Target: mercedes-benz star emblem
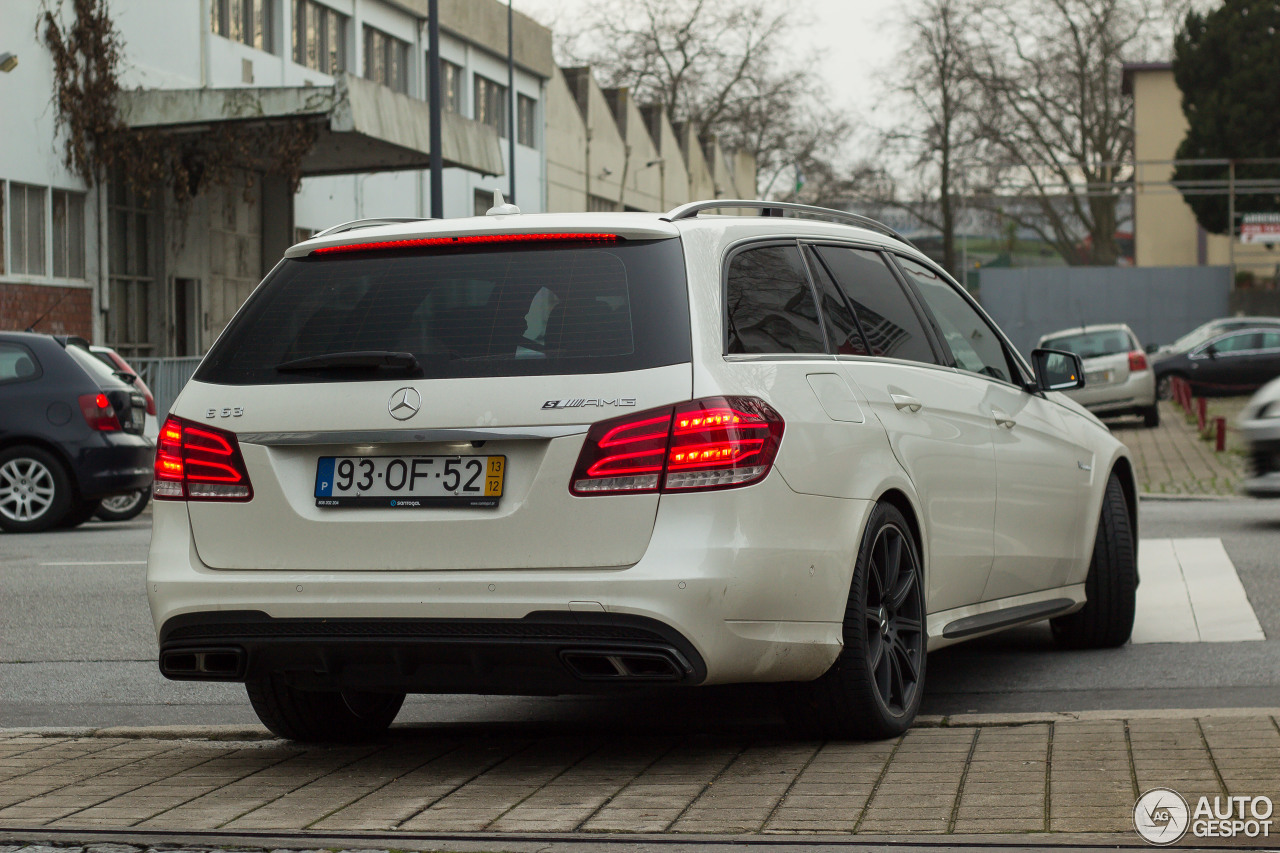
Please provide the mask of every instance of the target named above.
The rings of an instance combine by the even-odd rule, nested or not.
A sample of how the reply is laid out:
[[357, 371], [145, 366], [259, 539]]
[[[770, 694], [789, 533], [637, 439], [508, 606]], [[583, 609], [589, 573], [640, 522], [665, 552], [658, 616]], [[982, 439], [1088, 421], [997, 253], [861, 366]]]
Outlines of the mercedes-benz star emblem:
[[421, 398], [419, 392], [414, 387], [405, 387], [394, 391], [388, 403], [388, 410], [391, 415], [398, 420], [406, 420], [414, 416], [419, 410], [421, 406]]

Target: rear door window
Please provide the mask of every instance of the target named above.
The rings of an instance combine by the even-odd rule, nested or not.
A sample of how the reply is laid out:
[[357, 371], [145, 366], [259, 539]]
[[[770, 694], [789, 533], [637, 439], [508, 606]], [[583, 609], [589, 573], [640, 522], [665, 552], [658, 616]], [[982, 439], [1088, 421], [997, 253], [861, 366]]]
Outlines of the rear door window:
[[410, 353], [419, 365], [398, 375], [432, 378], [605, 373], [643, 369], [690, 361], [691, 350], [686, 283], [680, 241], [673, 239], [612, 245], [388, 252], [287, 260], [253, 295], [206, 358], [194, 378], [220, 384], [265, 384], [393, 378], [386, 368], [352, 365], [280, 370], [281, 364], [338, 353], [369, 352]]
[[35, 356], [26, 346], [16, 343], [0, 342], [0, 384], [9, 384], [33, 380], [38, 378], [43, 374], [38, 360]]
[[826, 348], [815, 299], [797, 245], [792, 244], [749, 248], [735, 254], [730, 261], [726, 285], [727, 353], [736, 354], [825, 353]]
[[938, 363], [920, 318], [902, 286], [877, 252], [838, 246], [816, 246], [814, 252], [847, 297], [872, 355], [928, 363]]

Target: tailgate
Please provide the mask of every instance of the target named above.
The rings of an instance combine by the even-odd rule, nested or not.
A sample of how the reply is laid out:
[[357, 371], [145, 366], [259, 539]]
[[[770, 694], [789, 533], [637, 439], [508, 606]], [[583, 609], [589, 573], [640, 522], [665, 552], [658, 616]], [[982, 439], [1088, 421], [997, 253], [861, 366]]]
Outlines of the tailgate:
[[[250, 477], [254, 497], [246, 503], [190, 502], [189, 511], [195, 545], [202, 562], [216, 569], [339, 571], [575, 568], [631, 565], [642, 557], [651, 535], [658, 502], [657, 494], [575, 497], [569, 493], [569, 479], [591, 422], [691, 397], [692, 371], [688, 363], [623, 373], [583, 376], [506, 377], [229, 387], [192, 381], [184, 391], [175, 415], [236, 432]], [[317, 475], [322, 458], [434, 458], [437, 474], [446, 460], [503, 457], [505, 476], [496, 506], [318, 506]], [[402, 425], [389, 416], [389, 408], [405, 387], [420, 393], [421, 411]]]

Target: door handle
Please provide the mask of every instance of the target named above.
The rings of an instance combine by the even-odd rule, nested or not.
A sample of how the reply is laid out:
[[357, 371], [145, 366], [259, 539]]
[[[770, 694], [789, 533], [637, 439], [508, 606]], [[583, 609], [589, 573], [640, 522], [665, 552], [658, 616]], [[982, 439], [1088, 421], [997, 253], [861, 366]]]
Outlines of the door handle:
[[1002, 411], [993, 407], [992, 412], [995, 421], [998, 425], [1007, 429], [1012, 429], [1016, 424], [1016, 420]]
[[915, 398], [907, 395], [890, 394], [896, 408], [900, 410], [906, 409], [913, 413], [918, 412], [922, 407], [922, 403]]

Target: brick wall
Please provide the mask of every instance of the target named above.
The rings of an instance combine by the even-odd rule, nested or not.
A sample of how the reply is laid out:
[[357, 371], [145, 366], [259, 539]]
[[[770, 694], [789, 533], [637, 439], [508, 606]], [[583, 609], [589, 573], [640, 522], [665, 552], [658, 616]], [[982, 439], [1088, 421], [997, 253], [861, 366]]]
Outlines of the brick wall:
[[36, 325], [35, 332], [78, 335], [88, 339], [92, 339], [92, 290], [87, 288], [8, 283], [0, 282], [0, 330], [22, 331], [47, 312], [47, 316]]

